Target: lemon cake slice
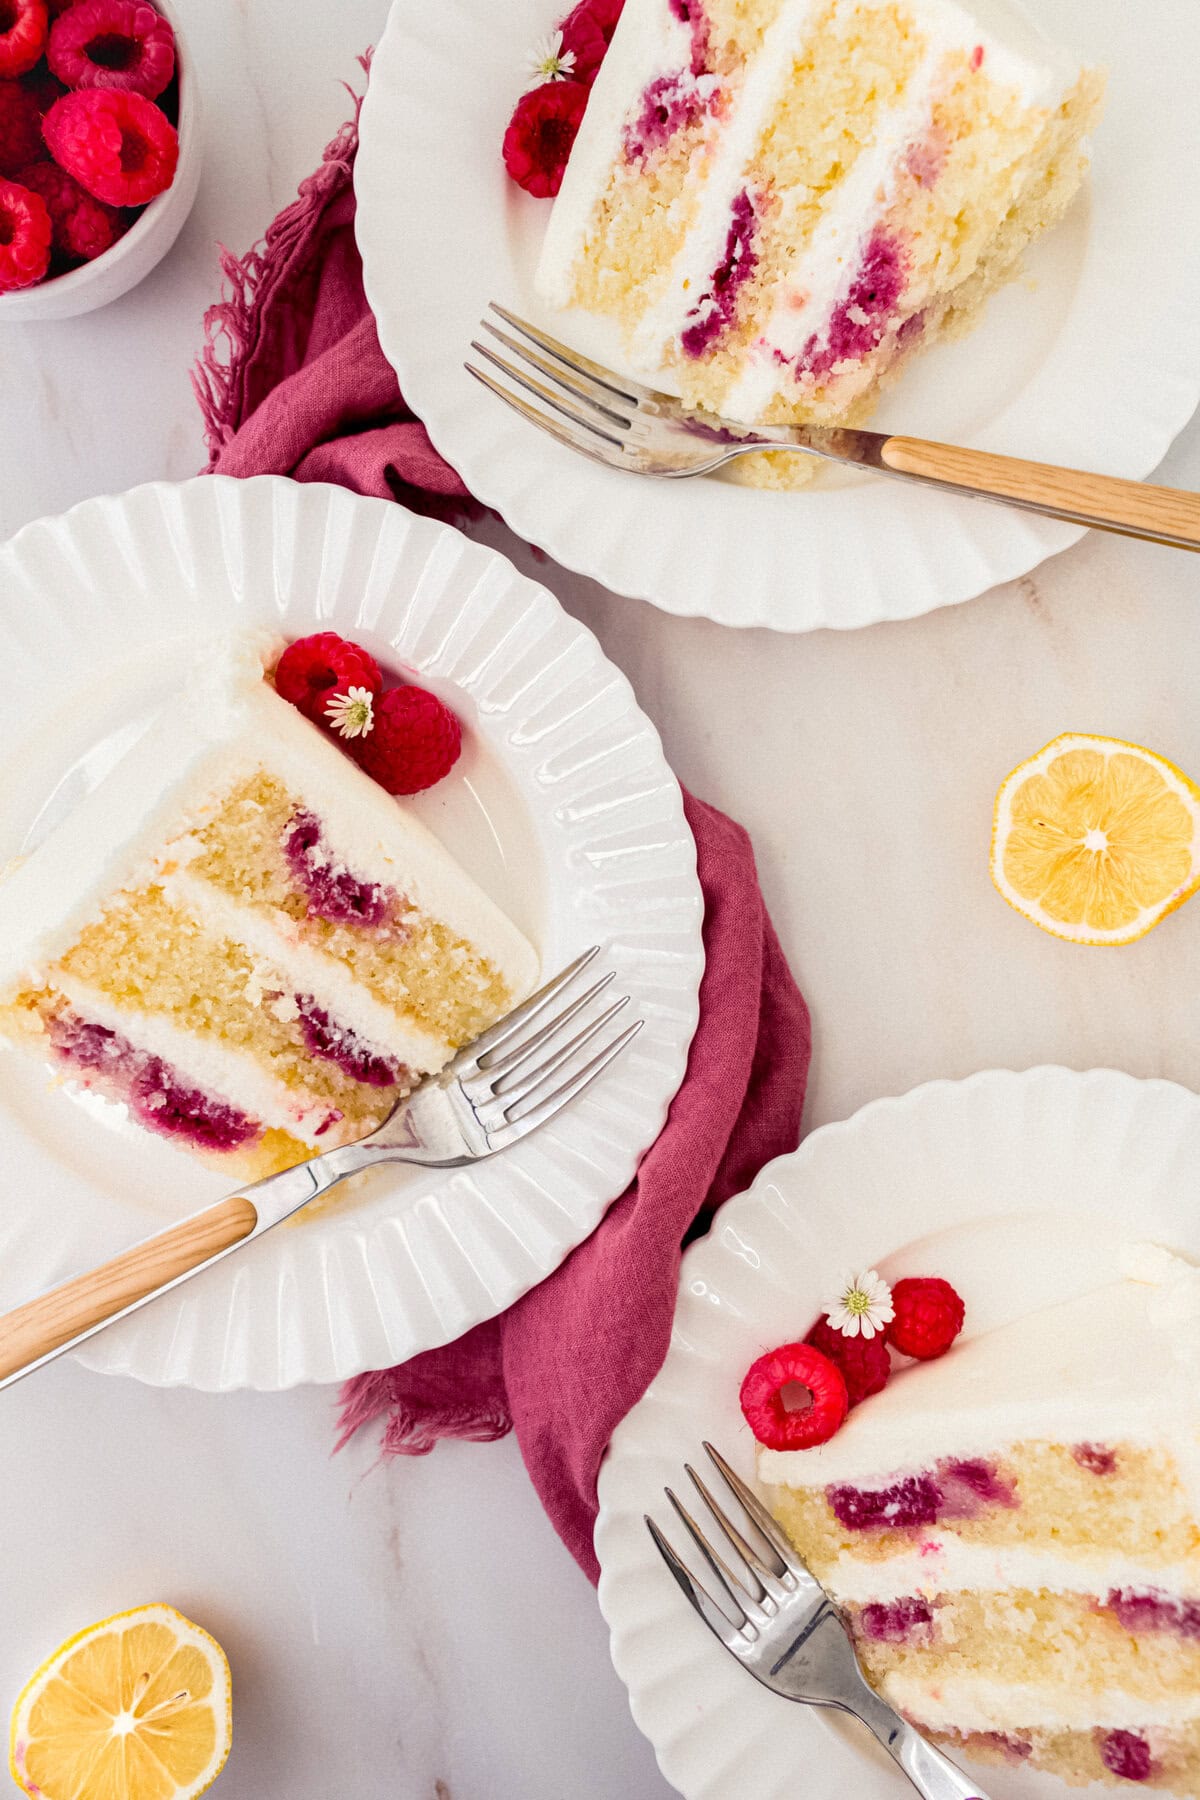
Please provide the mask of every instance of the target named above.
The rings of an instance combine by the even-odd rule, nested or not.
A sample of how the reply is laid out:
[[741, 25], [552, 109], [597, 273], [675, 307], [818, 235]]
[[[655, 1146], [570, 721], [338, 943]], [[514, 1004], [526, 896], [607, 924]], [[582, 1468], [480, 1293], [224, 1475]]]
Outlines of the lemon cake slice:
[[238, 1174], [263, 1174], [370, 1131], [420, 1075], [434, 1071], [532, 989], [538, 965], [532, 946], [421, 823], [349, 760], [322, 731], [273, 691], [256, 652], [242, 647], [210, 660], [110, 774], [0, 885], [0, 1037], [48, 1061], [62, 1075], [125, 1105], [137, 1122]]
[[1134, 1782], [1195, 1796], [1200, 1787], [1200, 1271], [1157, 1251], [1167, 1268], [1165, 1283], [1122, 1279], [965, 1340], [942, 1359], [894, 1369], [888, 1387], [863, 1403], [829, 1442], [805, 1450], [758, 1449], [758, 1473], [773, 1511], [847, 1619], [870, 1681], [913, 1723], [948, 1746], [980, 1759], [1028, 1763], [1072, 1782]]
[[693, 405], [745, 422], [842, 422], [862, 417], [882, 382], [912, 350], [973, 319], [989, 291], [1013, 274], [1028, 241], [1065, 210], [1086, 172], [1085, 137], [1099, 116], [1104, 80], [1015, 21], [986, 29], [976, 9], [947, 0], [629, 0], [595, 85], [551, 216], [537, 276], [538, 291], [555, 307], [579, 307], [619, 325], [634, 370], [676, 388]]

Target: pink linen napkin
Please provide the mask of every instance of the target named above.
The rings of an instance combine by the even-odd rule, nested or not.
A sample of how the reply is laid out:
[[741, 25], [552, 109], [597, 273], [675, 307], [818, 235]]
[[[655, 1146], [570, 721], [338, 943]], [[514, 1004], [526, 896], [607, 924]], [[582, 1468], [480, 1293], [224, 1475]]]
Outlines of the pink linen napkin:
[[[363, 1375], [345, 1386], [342, 1441], [369, 1420], [383, 1415], [385, 1452], [423, 1455], [445, 1436], [485, 1440], [516, 1431], [527, 1468], [555, 1527], [592, 1581], [599, 1577], [592, 1542], [599, 1464], [613, 1430], [651, 1382], [667, 1351], [683, 1243], [704, 1229], [713, 1208], [748, 1184], [764, 1163], [797, 1144], [811, 1047], [808, 1014], [765, 909], [748, 836], [735, 822], [685, 793], [686, 816], [696, 839], [707, 963], [686, 1074], [659, 1140], [645, 1153], [635, 1179], [590, 1238], [550, 1277], [498, 1318], [397, 1368]], [[469, 493], [405, 405], [366, 304], [353, 232], [356, 125], [351, 121], [328, 149], [322, 166], [245, 260], [222, 255], [229, 295], [208, 314], [208, 343], [194, 378], [206, 421], [211, 470], [241, 476], [266, 472], [340, 483], [360, 493], [401, 499], [418, 511], [469, 510]]]

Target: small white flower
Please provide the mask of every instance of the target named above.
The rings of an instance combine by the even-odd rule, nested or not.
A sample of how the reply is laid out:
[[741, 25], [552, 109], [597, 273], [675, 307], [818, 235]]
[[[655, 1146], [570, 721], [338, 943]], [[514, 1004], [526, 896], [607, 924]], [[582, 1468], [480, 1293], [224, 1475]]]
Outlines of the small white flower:
[[832, 1329], [850, 1338], [860, 1336], [869, 1341], [895, 1317], [890, 1287], [873, 1268], [859, 1273], [849, 1273], [842, 1278], [835, 1296], [824, 1312]]
[[325, 715], [334, 730], [343, 737], [349, 739], [364, 737], [373, 729], [373, 695], [367, 687], [352, 686], [343, 694], [337, 694], [325, 706]]
[[527, 69], [533, 78], [529, 87], [536, 87], [551, 82], [567, 79], [574, 74], [576, 58], [573, 50], [563, 50], [563, 34], [560, 29], [537, 41], [527, 60]]

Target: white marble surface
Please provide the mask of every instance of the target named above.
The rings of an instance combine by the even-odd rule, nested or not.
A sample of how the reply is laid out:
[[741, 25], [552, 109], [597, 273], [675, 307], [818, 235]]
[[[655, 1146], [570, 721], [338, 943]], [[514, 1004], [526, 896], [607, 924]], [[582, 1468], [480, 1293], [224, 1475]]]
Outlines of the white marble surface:
[[[1082, 951], [1041, 936], [992, 893], [986, 869], [991, 797], [1006, 769], [1060, 730], [1080, 728], [1145, 741], [1200, 776], [1200, 560], [1112, 540], [1091, 540], [1016, 586], [914, 623], [793, 641], [668, 618], [516, 553], [592, 626], [633, 680], [683, 780], [752, 828], [769, 901], [815, 1017], [808, 1125], [844, 1116], [872, 1096], [990, 1065], [1107, 1064], [1200, 1086], [1200, 902], [1129, 951]], [[237, 1745], [219, 1793], [231, 1800], [490, 1800], [657, 1800], [669, 1792], [629, 1718], [590, 1591], [541, 1516], [512, 1444], [443, 1447], [430, 1459], [377, 1468], [369, 1441], [331, 1461], [332, 1393], [224, 1398], [151, 1391], [61, 1365], [5, 1397], [0, 1413], [0, 1536], [5, 1552], [0, 1712], [31, 1665], [65, 1632], [116, 1607], [167, 1597], [213, 1627], [232, 1653], [237, 1693]], [[289, 197], [348, 108], [339, 80], [356, 78], [355, 53], [380, 32], [387, 0], [181, 0], [208, 103], [207, 165], [197, 209], [171, 259], [132, 296], [90, 319], [0, 333], [0, 533], [96, 492], [194, 472], [204, 457], [187, 372], [216, 283], [214, 242], [244, 249]], [[1200, 487], [1200, 430], [1192, 428], [1165, 465], [1164, 479]]]

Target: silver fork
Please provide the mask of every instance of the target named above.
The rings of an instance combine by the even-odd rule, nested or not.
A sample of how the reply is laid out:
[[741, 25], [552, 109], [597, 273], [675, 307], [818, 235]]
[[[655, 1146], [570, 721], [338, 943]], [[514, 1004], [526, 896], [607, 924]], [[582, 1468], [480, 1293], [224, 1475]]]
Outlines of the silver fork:
[[558, 1114], [597, 1079], [637, 1036], [643, 1020], [615, 1029], [629, 996], [608, 1000], [611, 972], [583, 987], [578, 980], [599, 953], [595, 945], [456, 1056], [443, 1071], [422, 1081], [371, 1135], [265, 1179], [146, 1240], [94, 1270], [70, 1280], [0, 1317], [0, 1388], [6, 1387], [248, 1243], [358, 1172], [381, 1162], [399, 1162], [446, 1168], [468, 1165], [510, 1148]]
[[925, 1800], [986, 1800], [978, 1787], [948, 1758], [914, 1729], [866, 1683], [846, 1629], [828, 1598], [763, 1504], [710, 1443], [704, 1442], [705, 1451], [742, 1511], [750, 1536], [730, 1519], [704, 1481], [688, 1463], [684, 1468], [718, 1530], [721, 1549], [716, 1548], [671, 1488], [665, 1494], [711, 1574], [718, 1599], [691, 1573], [649, 1514], [644, 1521], [672, 1576], [712, 1633], [758, 1681], [783, 1698], [847, 1712], [866, 1725]]
[[493, 301], [482, 325], [493, 343], [472, 340], [471, 349], [506, 381], [467, 361], [467, 371], [530, 422], [563, 444], [607, 466], [660, 478], [681, 478], [711, 473], [738, 457], [765, 450], [804, 453], [833, 463], [870, 469], [925, 486], [1000, 503], [1077, 524], [1185, 549], [1200, 550], [1200, 495], [918, 439], [854, 429], [805, 425], [747, 426], [687, 409], [679, 400], [600, 366]]

